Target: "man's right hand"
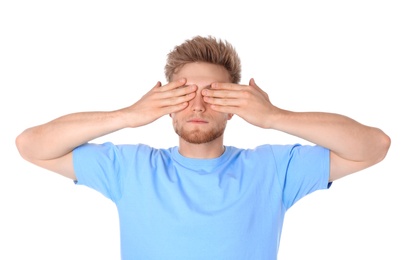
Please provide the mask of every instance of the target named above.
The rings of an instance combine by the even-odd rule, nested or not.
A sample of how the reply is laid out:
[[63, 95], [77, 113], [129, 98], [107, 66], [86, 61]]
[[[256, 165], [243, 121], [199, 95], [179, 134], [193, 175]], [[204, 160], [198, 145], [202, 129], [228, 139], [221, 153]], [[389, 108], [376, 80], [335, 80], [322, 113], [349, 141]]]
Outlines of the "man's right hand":
[[182, 79], [163, 86], [159, 82], [135, 104], [125, 108], [113, 111], [103, 112], [82, 112], [65, 115], [44, 124], [28, 128], [21, 133], [16, 139], [16, 145], [22, 157], [33, 164], [57, 173], [74, 180], [76, 179], [72, 159], [72, 151], [77, 147], [96, 138], [106, 135], [127, 127], [136, 127], [148, 124], [165, 115], [184, 109], [188, 106], [188, 102], [196, 96], [197, 85], [185, 86], [187, 79]]
[[185, 109], [188, 105], [188, 101], [192, 100], [195, 97], [197, 89], [196, 85], [185, 86], [186, 82], [185, 78], [171, 82], [163, 86], [158, 82], [153, 88], [134, 104], [120, 110], [123, 114], [128, 127], [136, 127], [148, 124], [165, 115]]

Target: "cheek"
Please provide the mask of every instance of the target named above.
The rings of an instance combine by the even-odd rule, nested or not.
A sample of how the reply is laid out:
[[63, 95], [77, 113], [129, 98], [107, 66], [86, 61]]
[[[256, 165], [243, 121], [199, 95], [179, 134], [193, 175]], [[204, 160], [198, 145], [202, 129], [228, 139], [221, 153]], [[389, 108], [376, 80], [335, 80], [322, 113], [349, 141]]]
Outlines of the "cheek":
[[217, 114], [217, 117], [222, 119], [225, 120], [229, 120], [230, 119], [230, 115], [229, 114], [217, 112], [218, 116]]
[[171, 112], [170, 117], [171, 117], [173, 126], [176, 126], [179, 120], [178, 119], [176, 114], [172, 113]]

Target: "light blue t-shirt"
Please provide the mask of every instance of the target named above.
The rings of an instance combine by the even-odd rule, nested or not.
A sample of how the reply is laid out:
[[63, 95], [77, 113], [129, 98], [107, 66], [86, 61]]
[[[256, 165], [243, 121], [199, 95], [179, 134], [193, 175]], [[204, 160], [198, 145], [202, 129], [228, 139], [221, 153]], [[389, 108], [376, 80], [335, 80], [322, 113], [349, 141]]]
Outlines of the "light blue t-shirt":
[[100, 192], [116, 204], [120, 222], [121, 252], [122, 260], [276, 260], [285, 213], [293, 204], [306, 195], [318, 190], [327, 188], [329, 176], [329, 150], [319, 146], [305, 145], [263, 145], [253, 149], [239, 149], [228, 145], [220, 157], [212, 159], [197, 159], [187, 158], [178, 153], [178, 146], [167, 149], [157, 149], [144, 145], [115, 145], [111, 143], [102, 144], [86, 144], [74, 149], [74, 166], [78, 184], [85, 185]]

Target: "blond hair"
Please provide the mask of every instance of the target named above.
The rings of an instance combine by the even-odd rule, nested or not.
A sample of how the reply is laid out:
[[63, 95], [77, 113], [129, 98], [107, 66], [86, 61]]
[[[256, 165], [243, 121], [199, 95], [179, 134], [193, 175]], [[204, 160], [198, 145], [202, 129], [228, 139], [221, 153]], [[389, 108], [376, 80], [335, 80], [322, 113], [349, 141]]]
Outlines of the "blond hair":
[[195, 62], [205, 62], [222, 66], [229, 72], [231, 83], [239, 83], [241, 79], [241, 64], [240, 59], [234, 47], [228, 42], [224, 40], [218, 39], [212, 36], [203, 37], [201, 36], [196, 36], [175, 47], [167, 56], [167, 62], [164, 69], [167, 81], [170, 82], [174, 73], [175, 74], [184, 64]]

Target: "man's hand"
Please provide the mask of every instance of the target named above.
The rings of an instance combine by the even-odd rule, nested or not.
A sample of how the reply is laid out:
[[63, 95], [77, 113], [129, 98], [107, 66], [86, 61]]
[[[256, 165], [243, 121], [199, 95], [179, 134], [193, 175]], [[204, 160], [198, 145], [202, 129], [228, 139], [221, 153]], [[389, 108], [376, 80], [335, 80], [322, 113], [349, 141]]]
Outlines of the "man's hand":
[[161, 82], [159, 82], [147, 93], [138, 101], [134, 104], [121, 110], [125, 113], [127, 122], [130, 127], [136, 127], [148, 124], [165, 115], [185, 109], [188, 105], [188, 101], [194, 98], [196, 94], [197, 86], [193, 85], [185, 86], [186, 80], [185, 78], [181, 79], [167, 84], [168, 85], [161, 86]]
[[242, 118], [248, 122], [259, 127], [266, 128], [270, 128], [270, 115], [279, 110], [270, 102], [270, 101], [267, 93], [260, 89], [256, 84], [252, 78], [247, 85], [241, 85], [230, 83], [213, 83], [210, 89], [205, 89], [201, 92], [204, 97], [204, 101], [211, 105], [211, 109], [219, 112], [235, 114]]

